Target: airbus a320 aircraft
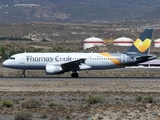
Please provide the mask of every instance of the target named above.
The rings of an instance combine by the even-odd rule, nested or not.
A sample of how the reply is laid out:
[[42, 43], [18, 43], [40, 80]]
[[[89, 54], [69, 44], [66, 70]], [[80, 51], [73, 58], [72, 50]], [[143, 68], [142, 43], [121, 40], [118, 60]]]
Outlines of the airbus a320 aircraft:
[[125, 52], [121, 53], [111, 53], [107, 52], [99, 53], [22, 53], [16, 54], [10, 57], [10, 58], [3, 62], [3, 65], [6, 67], [15, 69], [19, 69], [23, 70], [22, 77], [25, 77], [25, 70], [45, 70], [46, 74], [52, 74], [50, 75], [59, 74], [63, 74], [61, 73], [72, 71], [71, 77], [75, 77], [75, 78], [79, 76], [77, 72], [77, 71], [84, 70], [101, 70], [119, 68], [123, 68], [127, 66], [134, 66], [139, 64], [137, 63], [140, 63], [152, 60], [157, 58], [157, 56], [149, 54], [148, 53], [148, 49], [150, 48], [151, 42], [151, 38], [153, 33], [153, 29], [146, 29], [140, 36], [139, 38], [135, 40], [134, 44]]

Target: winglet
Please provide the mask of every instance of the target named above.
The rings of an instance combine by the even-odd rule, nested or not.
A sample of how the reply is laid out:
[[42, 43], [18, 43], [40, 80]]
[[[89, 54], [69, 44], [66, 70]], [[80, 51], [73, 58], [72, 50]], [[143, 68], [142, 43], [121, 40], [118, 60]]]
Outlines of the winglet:
[[152, 37], [153, 33], [154, 30], [150, 28], [151, 29], [145, 29], [143, 33], [141, 34], [139, 38], [137, 38], [133, 45], [128, 49], [129, 50], [125, 52], [129, 53], [139, 53], [148, 54], [148, 49], [150, 48], [151, 42]]

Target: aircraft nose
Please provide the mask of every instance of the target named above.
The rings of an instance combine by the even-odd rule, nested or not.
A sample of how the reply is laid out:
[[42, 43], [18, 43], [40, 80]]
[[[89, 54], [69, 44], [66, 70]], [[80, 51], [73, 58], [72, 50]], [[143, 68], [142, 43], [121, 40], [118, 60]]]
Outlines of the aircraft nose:
[[8, 61], [7, 60], [3, 62], [3, 66], [7, 67], [8, 65]]

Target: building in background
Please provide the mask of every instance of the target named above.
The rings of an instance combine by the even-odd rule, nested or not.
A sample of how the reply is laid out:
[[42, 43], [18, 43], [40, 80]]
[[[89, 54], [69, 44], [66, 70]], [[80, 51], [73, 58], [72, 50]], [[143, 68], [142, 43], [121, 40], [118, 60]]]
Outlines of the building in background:
[[83, 45], [83, 49], [85, 49], [97, 46], [105, 46], [105, 42], [101, 39], [96, 37], [93, 37], [85, 39]]
[[125, 37], [122, 37], [115, 39], [113, 43], [113, 45], [118, 46], [132, 46], [132, 45], [134, 41], [130, 38]]
[[160, 47], [160, 39], [156, 39], [155, 41], [154, 39], [154, 47]]

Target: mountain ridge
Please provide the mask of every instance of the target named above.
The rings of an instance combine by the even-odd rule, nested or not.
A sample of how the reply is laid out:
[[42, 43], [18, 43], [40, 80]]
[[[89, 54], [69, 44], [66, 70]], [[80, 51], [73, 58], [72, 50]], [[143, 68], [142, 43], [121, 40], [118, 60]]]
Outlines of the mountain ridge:
[[160, 1], [158, 0], [151, 1], [149, 0], [145, 0], [141, 1], [137, 0], [98, 0], [100, 1], [94, 0], [62, 0], [26, 0], [28, 1], [20, 0], [1, 0], [0, 3], [0, 23], [26, 22], [36, 21], [47, 22], [75, 22], [79, 23], [84, 22], [99, 22], [104, 21], [109, 22], [127, 20], [141, 20], [160, 19], [160, 16], [156, 15], [160, 12]]

